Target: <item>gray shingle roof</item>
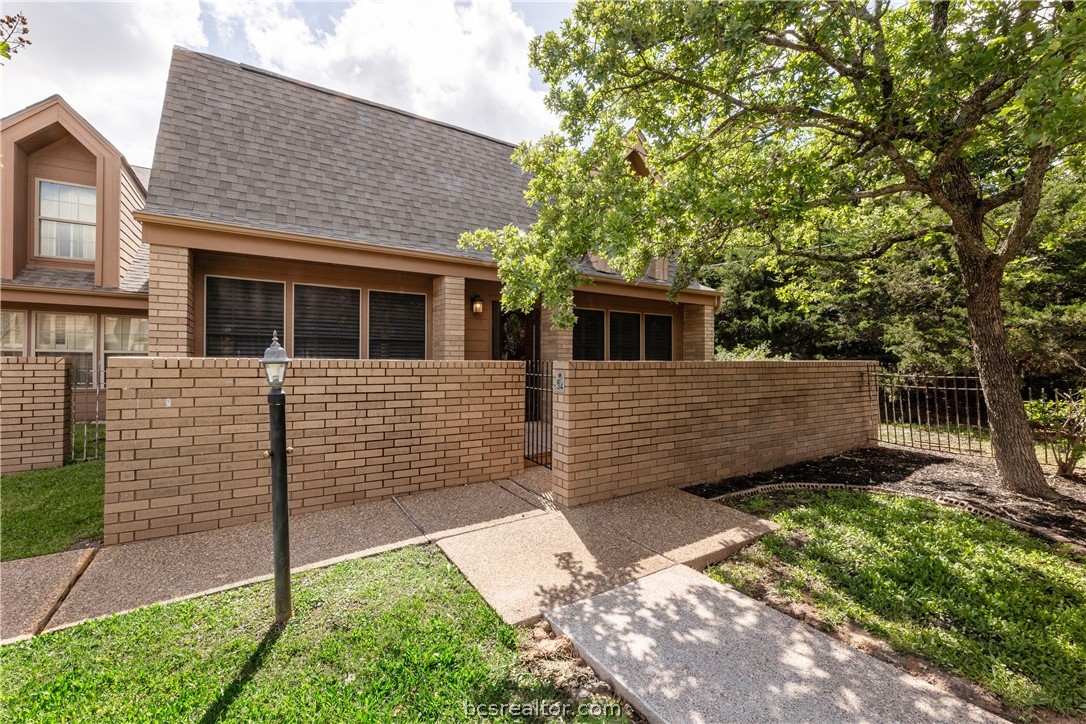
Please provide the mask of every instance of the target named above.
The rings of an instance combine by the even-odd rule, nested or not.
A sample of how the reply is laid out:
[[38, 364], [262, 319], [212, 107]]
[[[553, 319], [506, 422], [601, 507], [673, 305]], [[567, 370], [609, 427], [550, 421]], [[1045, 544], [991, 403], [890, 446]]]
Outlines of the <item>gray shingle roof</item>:
[[459, 234], [478, 228], [499, 228], [511, 223], [524, 227], [534, 222], [534, 213], [523, 200], [526, 177], [510, 159], [514, 146], [485, 136], [211, 56], [176, 47], [169, 75], [146, 207], [152, 213], [479, 259], [491, 259], [490, 253], [458, 249]]
[[139, 181], [145, 189], [148, 187], [151, 173], [151, 168], [132, 165], [130, 167]]
[[95, 271], [25, 266], [15, 275], [14, 279], [3, 281], [3, 285], [28, 286], [88, 291], [124, 292], [144, 295], [148, 294], [149, 264], [149, 245], [143, 243], [129, 266], [118, 288], [95, 286]]

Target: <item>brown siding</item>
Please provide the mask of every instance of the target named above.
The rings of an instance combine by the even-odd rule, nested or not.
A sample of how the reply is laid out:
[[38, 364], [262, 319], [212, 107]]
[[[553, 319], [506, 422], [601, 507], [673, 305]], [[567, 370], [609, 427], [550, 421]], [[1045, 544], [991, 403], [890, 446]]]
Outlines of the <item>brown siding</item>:
[[[516, 363], [480, 362], [294, 360], [286, 383], [288, 444], [297, 452], [289, 459], [291, 511], [312, 511], [413, 492], [508, 477], [523, 468], [523, 366]], [[123, 358], [112, 361], [108, 374], [105, 516], [105, 543], [110, 544], [234, 525], [269, 517], [269, 466], [260, 454], [268, 445], [266, 384], [258, 366], [251, 360], [192, 358]]]
[[70, 415], [69, 359], [55, 357], [0, 357], [0, 427], [4, 431], [0, 448], [0, 472], [5, 474], [62, 466], [69, 446], [71, 425]]
[[[467, 299], [465, 303], [465, 359], [474, 360], [492, 360], [492, 346], [493, 302], [500, 302], [501, 288], [500, 283], [475, 280], [467, 280], [465, 292]], [[478, 294], [483, 300], [483, 314], [476, 316], [471, 312], [470, 299]]]
[[144, 195], [136, 181], [127, 168], [122, 168], [120, 185], [121, 191], [120, 195], [119, 252], [119, 273], [122, 280], [129, 269], [133, 259], [139, 251], [142, 241], [142, 232], [141, 225], [133, 216], [133, 212], [143, 208], [145, 200]]
[[877, 362], [757, 362], [743, 363], [557, 362], [554, 371], [565, 376], [565, 391], [554, 393], [553, 434], [553, 476], [558, 503], [576, 505], [657, 488], [710, 482], [874, 444], [877, 437], [878, 405], [874, 383]]

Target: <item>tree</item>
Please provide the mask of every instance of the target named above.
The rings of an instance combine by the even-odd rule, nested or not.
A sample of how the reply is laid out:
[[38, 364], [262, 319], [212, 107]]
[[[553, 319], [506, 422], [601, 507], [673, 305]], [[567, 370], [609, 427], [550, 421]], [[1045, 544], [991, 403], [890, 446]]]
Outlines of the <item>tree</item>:
[[[701, 275], [703, 280], [724, 292], [723, 306], [717, 320], [717, 342], [724, 347], [763, 348], [769, 353], [805, 358], [871, 358], [902, 371], [934, 374], [971, 373], [975, 370], [965, 312], [965, 298], [948, 235], [899, 244], [879, 258], [856, 263], [824, 262], [776, 255], [765, 249], [734, 249]], [[1002, 292], [1010, 352], [1029, 387], [1074, 389], [1086, 381], [1086, 177], [1075, 169], [1057, 168], [1047, 177], [1038, 214], [1026, 238], [1023, 255], [1007, 266]]]
[[25, 46], [31, 45], [31, 41], [27, 37], [29, 30], [27, 18], [21, 14], [0, 17], [0, 57], [8, 60], [21, 49]]
[[[678, 256], [681, 286], [730, 247], [766, 244], [782, 255], [853, 262], [884, 256], [896, 244], [950, 235], [963, 288], [976, 366], [988, 401], [996, 462], [1003, 486], [1024, 494], [1052, 496], [1036, 461], [1005, 331], [999, 293], [1005, 268], [1022, 252], [1048, 170], [1079, 152], [1086, 124], [1084, 83], [1086, 25], [1081, 2], [915, 2], [827, 0], [785, 3], [656, 2], [652, 3], [580, 2], [562, 28], [534, 40], [530, 58], [549, 86], [548, 103], [561, 117], [560, 132], [521, 146], [513, 156], [532, 176], [525, 196], [539, 211], [531, 229], [482, 230], [465, 235], [462, 244], [492, 248], [505, 287], [503, 304], [522, 309], [541, 299], [562, 326], [573, 324], [571, 287], [583, 282], [574, 262], [593, 250], [633, 279], [653, 256]], [[637, 176], [625, 162], [632, 126], [646, 138], [654, 176]]]

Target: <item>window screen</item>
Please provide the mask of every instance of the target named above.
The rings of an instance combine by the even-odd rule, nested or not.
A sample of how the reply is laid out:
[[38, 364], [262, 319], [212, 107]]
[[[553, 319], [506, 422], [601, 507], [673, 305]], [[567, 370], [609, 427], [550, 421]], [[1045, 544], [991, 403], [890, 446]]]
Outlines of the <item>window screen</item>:
[[273, 332], [284, 333], [284, 283], [235, 279], [208, 276], [206, 283], [205, 354], [210, 357], [262, 357], [271, 340]]
[[582, 360], [601, 361], [605, 359], [604, 350], [604, 321], [605, 315], [602, 310], [575, 310], [576, 322], [573, 331], [573, 360]]
[[71, 358], [73, 382], [79, 386], [95, 386], [94, 364], [94, 355], [95, 315], [56, 314], [52, 313], [35, 313], [35, 356], [63, 356]]
[[672, 317], [668, 315], [658, 315], [646, 314], [644, 323], [645, 329], [645, 359], [653, 361], [672, 361]]
[[618, 361], [640, 360], [640, 315], [636, 313], [610, 312], [610, 359]]
[[7, 355], [23, 355], [25, 351], [26, 331], [26, 311], [0, 311], [0, 353]]
[[425, 359], [426, 299], [425, 295], [372, 291], [369, 295], [369, 358], [374, 359]]
[[360, 290], [295, 284], [294, 289], [294, 320], [293, 353], [295, 357], [309, 357], [355, 359], [360, 358]]
[[39, 229], [36, 252], [38, 256], [91, 260], [95, 259], [96, 215], [96, 189], [42, 180], [39, 183]]

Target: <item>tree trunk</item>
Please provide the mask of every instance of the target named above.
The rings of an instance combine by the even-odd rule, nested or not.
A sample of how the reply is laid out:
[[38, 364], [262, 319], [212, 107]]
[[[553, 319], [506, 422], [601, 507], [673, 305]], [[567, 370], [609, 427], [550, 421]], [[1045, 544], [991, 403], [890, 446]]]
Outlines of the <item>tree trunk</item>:
[[994, 255], [982, 260], [975, 259], [960, 245], [956, 245], [967, 298], [967, 310], [975, 361], [988, 409], [991, 440], [1002, 488], [1018, 493], [1036, 497], [1050, 498], [1059, 496], [1047, 483], [1037, 458], [1022, 399], [1016, 366], [1008, 348], [1000, 297], [1000, 287], [1003, 275], [1003, 266], [997, 263]]

